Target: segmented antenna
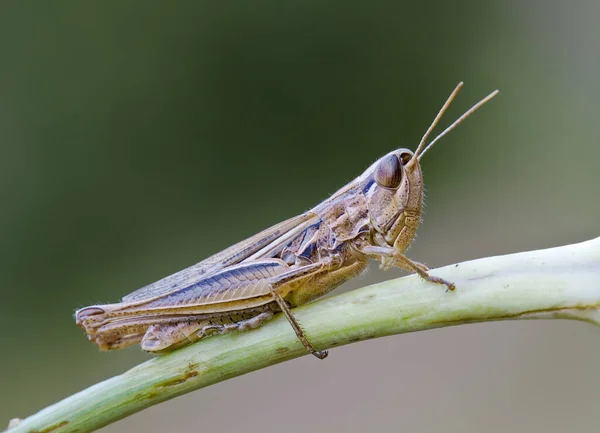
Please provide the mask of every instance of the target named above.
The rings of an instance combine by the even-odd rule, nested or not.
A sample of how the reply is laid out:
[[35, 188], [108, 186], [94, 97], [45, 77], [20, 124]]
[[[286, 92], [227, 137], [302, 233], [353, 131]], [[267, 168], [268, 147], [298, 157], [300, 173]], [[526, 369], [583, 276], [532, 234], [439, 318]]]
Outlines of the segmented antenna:
[[411, 161], [406, 165], [411, 165], [414, 160], [420, 160], [423, 155], [441, 138], [453, 129], [484, 104], [494, 97], [500, 91], [496, 90], [480, 101], [472, 107], [448, 127], [426, 146], [426, 143], [429, 136], [438, 123], [444, 113], [452, 102], [463, 85], [463, 82], [460, 82], [450, 95], [440, 110], [430, 126], [425, 133], [418, 146]]

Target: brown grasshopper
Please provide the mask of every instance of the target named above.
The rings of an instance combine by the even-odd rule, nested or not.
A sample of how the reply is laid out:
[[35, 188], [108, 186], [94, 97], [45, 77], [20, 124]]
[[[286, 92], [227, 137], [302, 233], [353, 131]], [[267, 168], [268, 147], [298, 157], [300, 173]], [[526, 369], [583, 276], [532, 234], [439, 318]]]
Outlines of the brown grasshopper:
[[495, 95], [495, 91], [471, 108], [427, 145], [427, 139], [461, 87], [459, 83], [427, 130], [414, 153], [407, 149], [394, 150], [376, 161], [361, 175], [311, 210], [273, 226], [214, 255], [199, 263], [138, 290], [124, 297], [120, 303], [90, 306], [76, 311], [76, 322], [88, 333], [88, 338], [104, 350], [119, 349], [138, 343], [147, 351], [157, 353], [169, 351], [216, 333], [256, 328], [280, 311], [285, 315], [299, 339], [308, 351], [320, 359], [325, 358], [329, 352], [315, 350], [290, 309], [322, 296], [366, 269], [368, 258], [380, 260], [383, 270], [395, 266], [416, 273], [429, 282], [441, 284], [454, 291], [454, 284], [436, 276], [430, 275], [426, 266], [410, 259], [403, 254], [412, 242], [421, 218], [423, 203], [423, 179], [419, 160], [437, 141]]

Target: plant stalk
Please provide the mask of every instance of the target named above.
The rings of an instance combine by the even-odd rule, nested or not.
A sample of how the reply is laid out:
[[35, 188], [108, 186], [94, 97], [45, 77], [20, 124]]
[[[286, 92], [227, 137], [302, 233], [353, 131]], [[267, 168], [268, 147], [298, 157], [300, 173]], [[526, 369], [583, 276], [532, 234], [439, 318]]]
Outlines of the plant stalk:
[[[456, 291], [449, 292], [439, 285], [425, 282], [415, 275], [391, 280], [348, 292], [300, 307], [292, 310], [311, 341], [318, 351], [374, 338], [467, 323], [515, 319], [573, 319], [600, 325], [600, 237], [586, 242], [548, 249], [480, 259], [435, 269], [430, 273], [456, 283]], [[33, 432], [41, 433], [90, 432], [165, 400], [247, 373], [308, 354], [283, 316], [278, 316], [256, 330], [211, 337], [166, 355], [151, 359], [122, 374], [103, 381], [64, 399], [23, 420], [11, 421], [10, 433]], [[336, 356], [335, 349], [330, 356]]]

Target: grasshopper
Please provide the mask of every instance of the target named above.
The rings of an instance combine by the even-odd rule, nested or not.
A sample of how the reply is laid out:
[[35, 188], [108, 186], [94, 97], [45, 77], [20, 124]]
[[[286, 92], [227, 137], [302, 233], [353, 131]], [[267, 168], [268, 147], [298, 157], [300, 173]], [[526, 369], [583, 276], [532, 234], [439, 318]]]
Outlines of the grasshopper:
[[403, 148], [392, 151], [375, 162], [362, 174], [312, 209], [273, 226], [210, 257], [203, 261], [125, 296], [120, 303], [88, 306], [75, 312], [76, 323], [85, 330], [89, 339], [103, 350], [120, 349], [140, 342], [143, 350], [154, 353], [168, 352], [213, 334], [253, 329], [267, 321], [277, 312], [283, 313], [305, 348], [319, 359], [325, 358], [329, 352], [316, 350], [309, 341], [291, 309], [320, 297], [366, 270], [368, 259], [380, 260], [382, 270], [395, 266], [416, 273], [426, 281], [447, 286], [447, 290], [455, 290], [454, 284], [430, 273], [425, 265], [409, 259], [404, 253], [412, 242], [421, 219], [423, 204], [423, 178], [420, 163], [421, 158], [437, 141], [498, 93], [493, 92], [471, 108], [427, 145], [427, 139], [462, 86], [462, 81], [450, 95], [421, 140], [415, 151]]

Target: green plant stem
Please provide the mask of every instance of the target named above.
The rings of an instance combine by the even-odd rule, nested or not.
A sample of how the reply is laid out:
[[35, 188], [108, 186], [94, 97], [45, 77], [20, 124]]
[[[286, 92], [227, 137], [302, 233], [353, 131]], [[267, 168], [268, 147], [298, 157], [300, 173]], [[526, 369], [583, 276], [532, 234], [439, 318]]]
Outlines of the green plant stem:
[[[550, 249], [486, 258], [453, 265], [431, 271], [431, 273], [456, 283], [457, 291], [447, 292], [439, 285], [427, 283], [413, 275], [362, 288], [294, 309], [295, 314], [317, 349], [331, 348], [372, 338], [467, 323], [511, 319], [576, 319], [600, 325], [600, 238], [586, 242]], [[169, 354], [149, 360], [120, 375], [101, 382], [48, 407], [18, 423], [10, 432], [54, 433], [75, 431], [90, 432], [155, 404], [218, 382], [307, 354], [284, 317], [278, 317], [256, 330], [212, 337]]]

